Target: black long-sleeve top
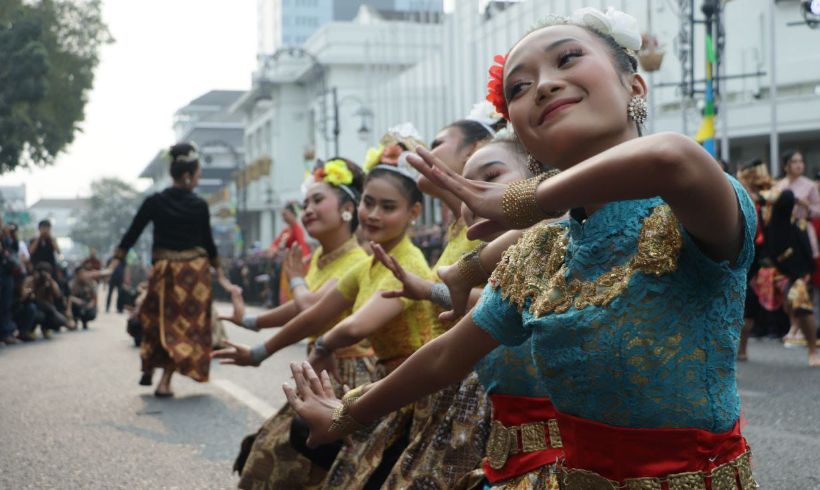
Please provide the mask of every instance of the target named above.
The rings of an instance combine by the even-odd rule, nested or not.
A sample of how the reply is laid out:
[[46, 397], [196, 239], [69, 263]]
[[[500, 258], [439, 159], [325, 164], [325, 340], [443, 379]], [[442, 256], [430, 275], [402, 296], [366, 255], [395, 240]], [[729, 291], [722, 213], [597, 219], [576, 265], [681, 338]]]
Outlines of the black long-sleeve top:
[[119, 245], [116, 256], [122, 258], [135, 243], [149, 222], [153, 222], [153, 250], [164, 249], [174, 251], [181, 251], [201, 247], [205, 249], [212, 264], [218, 266], [218, 256], [211, 229], [209, 209], [207, 203], [193, 192], [182, 188], [171, 187], [145, 198]]

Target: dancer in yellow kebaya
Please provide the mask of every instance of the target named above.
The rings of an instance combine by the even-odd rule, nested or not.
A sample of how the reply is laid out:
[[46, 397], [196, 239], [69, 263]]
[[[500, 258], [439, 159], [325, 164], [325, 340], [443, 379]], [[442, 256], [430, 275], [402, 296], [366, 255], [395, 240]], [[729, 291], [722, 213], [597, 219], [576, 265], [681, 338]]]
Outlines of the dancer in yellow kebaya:
[[[233, 294], [234, 310], [232, 316], [223, 318], [252, 330], [281, 326], [318, 301], [323, 294], [335, 288], [339, 280], [358, 263], [368, 258], [357, 243], [354, 234], [358, 226], [357, 208], [362, 190], [364, 176], [360, 168], [352, 162], [341, 158], [334, 158], [324, 163], [315, 170], [306, 186], [301, 220], [305, 230], [322, 245], [313, 253], [306, 275], [299, 245], [291, 248], [285, 265], [294, 299], [257, 317], [244, 314], [244, 305], [240, 294]], [[292, 409], [287, 404], [261, 427], [257, 433], [243, 441], [243, 449], [234, 467], [242, 475], [238, 486], [243, 489], [264, 488], [280, 488], [284, 485], [311, 487], [321, 482], [327, 470], [298, 452], [291, 444], [291, 428], [294, 418]], [[374, 380], [374, 360], [372, 350], [366, 340], [338, 352], [336, 369], [343, 384], [353, 388]], [[229, 343], [232, 347], [212, 354], [216, 358], [250, 352], [246, 347]], [[343, 319], [352, 312], [347, 308], [336, 319]], [[315, 337], [308, 346], [311, 351]]]

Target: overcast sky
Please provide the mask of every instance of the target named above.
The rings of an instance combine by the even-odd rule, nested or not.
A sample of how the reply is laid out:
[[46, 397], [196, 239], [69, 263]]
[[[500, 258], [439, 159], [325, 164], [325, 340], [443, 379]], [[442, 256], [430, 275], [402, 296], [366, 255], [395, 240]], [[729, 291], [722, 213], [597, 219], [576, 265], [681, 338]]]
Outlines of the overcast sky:
[[27, 183], [27, 200], [29, 205], [42, 197], [71, 197], [88, 194], [90, 181], [105, 176], [116, 176], [137, 184], [137, 176], [159, 149], [173, 143], [172, 116], [176, 110], [210, 89], [248, 89], [255, 64], [256, 44], [256, 0], [104, 0], [104, 18], [116, 42], [103, 48], [81, 133], [77, 133], [74, 144], [59, 156], [55, 165], [44, 169], [22, 170], [0, 177], [0, 185]]

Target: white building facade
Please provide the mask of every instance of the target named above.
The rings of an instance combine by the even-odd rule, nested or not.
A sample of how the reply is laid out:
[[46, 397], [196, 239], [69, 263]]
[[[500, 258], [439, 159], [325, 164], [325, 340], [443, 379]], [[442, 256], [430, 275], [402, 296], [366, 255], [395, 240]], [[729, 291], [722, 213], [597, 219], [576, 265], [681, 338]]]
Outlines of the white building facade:
[[[666, 53], [661, 69], [653, 74], [642, 73], [650, 82], [650, 101], [655, 108], [654, 117], [648, 124], [649, 131], [677, 131], [694, 136], [701, 120], [699, 95], [692, 99], [683, 99], [679, 88], [681, 69], [678, 51], [682, 3], [693, 7], [695, 18], [702, 19], [701, 0], [527, 0], [504, 4], [501, 10], [483, 0], [455, 0], [453, 12], [446, 16], [439, 50], [423, 63], [375, 87], [376, 127], [384, 120], [413, 120], [428, 138], [432, 131], [464, 115], [475, 102], [484, 98], [486, 93], [487, 71], [495, 54], [505, 54], [539, 19], [551, 14], [568, 15], [578, 8], [591, 6], [603, 9], [611, 5], [635, 16], [643, 30], [655, 34]], [[724, 3], [725, 45], [723, 75], [730, 77], [722, 86], [722, 98], [716, 125], [718, 141], [725, 135], [728, 140], [728, 159], [733, 165], [756, 157], [770, 162], [770, 130], [775, 123], [779, 149], [796, 147], [805, 151], [811, 174], [820, 169], [820, 49], [820, 29], [811, 29], [802, 22], [800, 1], [745, 0]], [[704, 79], [704, 31], [700, 25], [693, 30], [694, 80]], [[735, 77], [754, 73], [758, 76]]]
[[[701, 0], [527, 0], [516, 2], [454, 0], [452, 11], [445, 15], [434, 12], [420, 14], [410, 22], [394, 22], [372, 9], [363, 9], [352, 22], [334, 22], [319, 29], [297, 49], [280, 48], [273, 56], [263, 56], [254, 78], [254, 88], [234, 107], [245, 115], [245, 148], [250, 160], [271, 157], [271, 177], [253, 184], [248, 191], [250, 209], [260, 209], [260, 219], [250, 234], [266, 244], [280, 226], [275, 215], [286, 201], [300, 198], [300, 185], [312, 156], [327, 158], [337, 153], [358, 162], [388, 127], [409, 120], [428, 142], [440, 128], [466, 115], [475, 103], [485, 99], [488, 69], [495, 54], [504, 54], [540, 19], [550, 14], [569, 15], [577, 8], [614, 6], [635, 16], [644, 31], [655, 35], [666, 55], [658, 72], [642, 73], [650, 83], [651, 120], [647, 123], [647, 132], [674, 131], [694, 136], [701, 122], [702, 95], [686, 96], [680, 90], [682, 68], [678, 58], [682, 23], [688, 23], [687, 6], [701, 20]], [[795, 146], [804, 151], [811, 174], [820, 169], [820, 50], [814, 49], [820, 42], [820, 32], [801, 23], [799, 1], [746, 0], [720, 3], [724, 6], [725, 44], [721, 89], [716, 130], [731, 167], [752, 158], [761, 158], [777, 167], [776, 151]], [[697, 25], [690, 31], [694, 80], [704, 79], [704, 27]], [[776, 139], [769, 133], [776, 127]]]
[[410, 20], [385, 20], [373, 9], [364, 9], [353, 22], [333, 22], [316, 31], [301, 47], [280, 49], [274, 56], [262, 57], [259, 68], [254, 75], [254, 86], [233, 108], [245, 117], [245, 149], [249, 166], [261, 165], [269, 160], [270, 174], [258, 174], [247, 182], [247, 208], [250, 218], [242, 229], [247, 244], [258, 243], [266, 247], [283, 225], [278, 213], [289, 200], [301, 201], [301, 187], [316, 158], [326, 159], [337, 155], [361, 162], [368, 148], [374, 146], [387, 128], [405, 121], [398, 119], [380, 125], [374, 109], [376, 88], [382, 81], [416, 65], [436, 50], [441, 39], [441, 24], [434, 22], [441, 17], [416, 16]]

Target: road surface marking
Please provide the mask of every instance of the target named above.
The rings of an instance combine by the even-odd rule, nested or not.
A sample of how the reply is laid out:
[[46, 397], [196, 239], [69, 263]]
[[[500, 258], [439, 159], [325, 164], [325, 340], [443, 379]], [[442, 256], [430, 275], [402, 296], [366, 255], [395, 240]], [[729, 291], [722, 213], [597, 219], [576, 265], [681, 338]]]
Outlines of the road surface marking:
[[259, 398], [240, 386], [226, 379], [212, 379], [212, 383], [234, 398], [241, 403], [245, 405], [263, 418], [266, 419], [273, 415], [277, 410], [265, 401]]

